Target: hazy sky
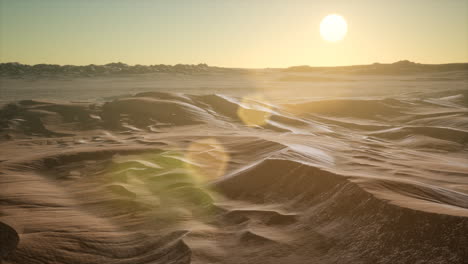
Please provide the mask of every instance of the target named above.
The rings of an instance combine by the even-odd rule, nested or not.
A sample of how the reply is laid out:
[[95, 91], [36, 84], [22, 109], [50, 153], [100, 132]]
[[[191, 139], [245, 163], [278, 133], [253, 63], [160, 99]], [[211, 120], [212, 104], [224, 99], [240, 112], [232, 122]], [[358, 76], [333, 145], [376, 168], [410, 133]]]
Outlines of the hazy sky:
[[[131, 64], [170, 64], [185, 63], [189, 64], [206, 63], [210, 65], [237, 67], [282, 67], [305, 64], [319, 66], [365, 64], [376, 62], [393, 62], [403, 59], [426, 63], [468, 62], [468, 0], [356, 0], [352, 1], [308, 0], [155, 0], [0, 0], [0, 61], [5, 62], [69, 64], [102, 64], [119, 61]], [[327, 14], [338, 13], [348, 21], [348, 33], [345, 39], [336, 43], [325, 42], [319, 35], [319, 23]]]

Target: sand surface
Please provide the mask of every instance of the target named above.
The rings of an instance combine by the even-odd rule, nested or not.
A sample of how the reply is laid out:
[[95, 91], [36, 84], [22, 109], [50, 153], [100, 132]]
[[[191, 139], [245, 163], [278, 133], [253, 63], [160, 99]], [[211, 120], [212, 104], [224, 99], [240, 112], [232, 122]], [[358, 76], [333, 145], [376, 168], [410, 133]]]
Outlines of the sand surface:
[[324, 75], [263, 70], [249, 72], [195, 75], [144, 75], [114, 78], [106, 77], [67, 79], [1, 79], [0, 144], [0, 257], [6, 263], [165, 263], [285, 263], [466, 263], [468, 255], [468, 80], [466, 72], [388, 76]]

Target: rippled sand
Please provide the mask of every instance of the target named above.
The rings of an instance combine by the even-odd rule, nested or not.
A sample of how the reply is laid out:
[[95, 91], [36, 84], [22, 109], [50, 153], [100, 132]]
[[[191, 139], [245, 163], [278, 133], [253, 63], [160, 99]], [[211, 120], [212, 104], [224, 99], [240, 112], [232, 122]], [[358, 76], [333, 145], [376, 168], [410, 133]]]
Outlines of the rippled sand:
[[[4, 80], [2, 85], [25, 91], [21, 98], [45, 98], [41, 100], [19, 100], [12, 89], [3, 91], [5, 103], [0, 113], [1, 128], [0, 155], [0, 256], [10, 263], [466, 263], [468, 256], [468, 91], [466, 74], [446, 74], [442, 81], [423, 76], [377, 77], [324, 77], [259, 72], [246, 77], [195, 77], [151, 82], [135, 81], [137, 95], [116, 96], [132, 89], [132, 81], [122, 82], [100, 80], [70, 81], [67, 89], [75, 84], [89, 90], [101, 83], [114, 84], [113, 98], [104, 90], [96, 90], [93, 101], [76, 90], [53, 94], [64, 80]], [[174, 88], [162, 92], [164, 84]], [[74, 97], [87, 101], [73, 103]]]

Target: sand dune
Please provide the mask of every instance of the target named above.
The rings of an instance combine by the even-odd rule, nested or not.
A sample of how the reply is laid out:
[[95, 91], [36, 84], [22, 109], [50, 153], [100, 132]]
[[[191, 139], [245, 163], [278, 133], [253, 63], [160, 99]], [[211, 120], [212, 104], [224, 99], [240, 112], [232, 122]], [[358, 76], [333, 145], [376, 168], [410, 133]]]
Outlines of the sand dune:
[[468, 168], [466, 164], [468, 137], [468, 111], [466, 87], [456, 86], [442, 89], [419, 89], [396, 96], [392, 93], [370, 96], [286, 97], [273, 94], [268, 98], [226, 93], [207, 94], [189, 93], [143, 92], [100, 102], [81, 102], [41, 100], [14, 101], [4, 105], [0, 113], [0, 187], [0, 257], [7, 263], [465, 263], [468, 257]]

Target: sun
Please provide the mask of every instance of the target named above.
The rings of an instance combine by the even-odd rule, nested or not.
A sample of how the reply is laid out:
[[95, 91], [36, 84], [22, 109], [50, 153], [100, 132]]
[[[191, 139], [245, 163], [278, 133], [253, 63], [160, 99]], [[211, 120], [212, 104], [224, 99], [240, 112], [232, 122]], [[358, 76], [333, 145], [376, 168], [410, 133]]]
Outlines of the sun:
[[321, 21], [320, 26], [320, 33], [323, 39], [330, 42], [336, 42], [342, 40], [346, 35], [348, 26], [346, 21], [342, 16], [335, 14], [332, 14], [328, 15]]

